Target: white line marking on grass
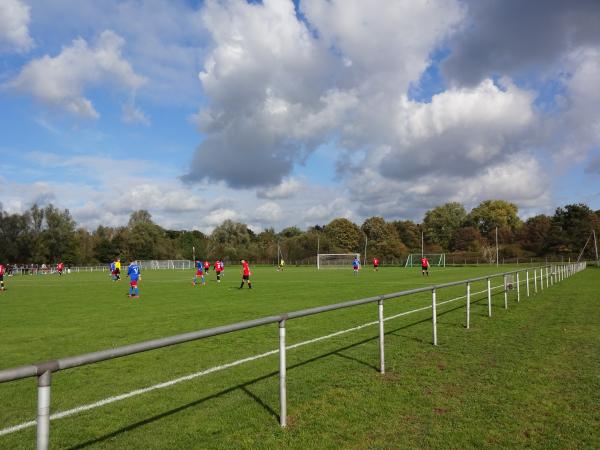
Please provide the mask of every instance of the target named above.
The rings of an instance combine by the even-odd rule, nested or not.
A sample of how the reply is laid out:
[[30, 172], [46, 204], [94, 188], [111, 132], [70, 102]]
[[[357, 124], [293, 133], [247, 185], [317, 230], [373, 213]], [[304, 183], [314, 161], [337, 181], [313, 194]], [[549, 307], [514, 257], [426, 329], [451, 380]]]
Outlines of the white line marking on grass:
[[[84, 405], [50, 415], [50, 420], [54, 420], [63, 418], [129, 398], [147, 393], [156, 390], [172, 386], [181, 382], [188, 381], [213, 373], [279, 353], [279, 349], [269, 351], [241, 359], [228, 363], [210, 368], [168, 381], [107, 398], [96, 402]], [[286, 349], [293, 349], [365, 328], [380, 323], [377, 321], [372, 321], [364, 324], [287, 346]], [[21, 430], [35, 426], [37, 422], [33, 420], [9, 427], [0, 430], [0, 436], [11, 434]], [[404, 312], [385, 318], [384, 321], [391, 320], [414, 313], [431, 309], [431, 305]], [[449, 303], [466, 297], [460, 296], [443, 302], [439, 302], [438, 305]], [[479, 292], [480, 293], [488, 292], [487, 290]], [[494, 289], [503, 286], [498, 286], [493, 288]]]

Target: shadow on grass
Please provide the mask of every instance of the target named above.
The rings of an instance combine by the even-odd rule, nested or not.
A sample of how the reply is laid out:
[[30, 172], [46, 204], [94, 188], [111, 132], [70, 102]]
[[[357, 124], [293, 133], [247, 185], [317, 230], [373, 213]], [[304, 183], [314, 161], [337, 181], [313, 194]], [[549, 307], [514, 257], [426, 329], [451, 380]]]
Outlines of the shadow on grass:
[[[279, 375], [279, 371], [273, 371], [264, 375], [201, 398], [194, 401], [134, 423], [109, 433], [70, 447], [70, 450], [82, 449], [111, 439], [125, 433], [202, 404], [209, 401], [239, 390], [243, 392], [258, 404], [270, 415], [279, 422], [280, 416], [272, 407], [251, 391], [249, 387], [256, 383]], [[335, 356], [341, 357], [379, 371], [378, 367], [361, 359], [340, 353], [379, 339], [377, 335], [317, 356], [287, 367], [287, 371], [293, 370], [328, 357]], [[432, 318], [428, 317], [385, 332], [385, 335], [392, 335], [411, 339], [421, 343], [430, 343], [430, 341], [400, 334], [398, 332], [426, 322], [430, 322]], [[437, 314], [439, 318], [459, 309], [463, 309], [465, 305], [461, 305]], [[472, 301], [471, 305], [476, 305], [488, 298], [486, 297], [481, 299]]]

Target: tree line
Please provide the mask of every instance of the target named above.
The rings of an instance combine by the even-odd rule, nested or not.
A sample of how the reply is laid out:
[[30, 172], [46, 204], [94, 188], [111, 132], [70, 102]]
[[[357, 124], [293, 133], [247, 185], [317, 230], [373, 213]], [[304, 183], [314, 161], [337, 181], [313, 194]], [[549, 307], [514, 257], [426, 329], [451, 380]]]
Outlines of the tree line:
[[[71, 265], [106, 263], [120, 256], [123, 260], [140, 259], [192, 259], [193, 254], [201, 258], [235, 261], [244, 258], [256, 262], [270, 263], [276, 261], [279, 247], [287, 262], [313, 262], [317, 251], [324, 253], [364, 252], [366, 243], [369, 258], [376, 256], [384, 261], [401, 261], [410, 253], [420, 253], [423, 238], [425, 252], [475, 256], [481, 261], [494, 262], [496, 254], [496, 237], [497, 233], [501, 258], [576, 258], [593, 229], [600, 238], [600, 211], [594, 211], [584, 204], [571, 204], [557, 208], [552, 216], [540, 215], [523, 220], [519, 218], [517, 205], [503, 200], [485, 200], [468, 212], [462, 204], [455, 202], [443, 204], [426, 212], [421, 223], [405, 220], [386, 221], [383, 217], [370, 217], [359, 225], [345, 218], [337, 218], [324, 225], [314, 225], [305, 230], [292, 226], [277, 232], [271, 227], [256, 233], [243, 223], [226, 220], [209, 234], [194, 230], [167, 230], [155, 223], [147, 210], [133, 211], [126, 226], [114, 227], [98, 226], [93, 232], [77, 225], [68, 209], [60, 209], [51, 204], [43, 207], [35, 205], [22, 214], [11, 214], [0, 208], [0, 263], [54, 263], [61, 261]], [[595, 259], [593, 241], [587, 248], [585, 257]]]

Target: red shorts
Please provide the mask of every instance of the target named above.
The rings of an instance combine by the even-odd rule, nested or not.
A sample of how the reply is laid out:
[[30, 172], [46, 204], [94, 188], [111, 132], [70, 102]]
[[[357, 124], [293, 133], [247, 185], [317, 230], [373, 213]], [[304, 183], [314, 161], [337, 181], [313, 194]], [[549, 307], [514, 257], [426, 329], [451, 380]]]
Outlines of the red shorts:
[[138, 281], [139, 280], [133, 280], [131, 281], [130, 282], [130, 286], [133, 287], [137, 287]]
[[203, 274], [203, 272], [199, 270], [196, 272], [197, 277], [198, 276], [202, 276]]

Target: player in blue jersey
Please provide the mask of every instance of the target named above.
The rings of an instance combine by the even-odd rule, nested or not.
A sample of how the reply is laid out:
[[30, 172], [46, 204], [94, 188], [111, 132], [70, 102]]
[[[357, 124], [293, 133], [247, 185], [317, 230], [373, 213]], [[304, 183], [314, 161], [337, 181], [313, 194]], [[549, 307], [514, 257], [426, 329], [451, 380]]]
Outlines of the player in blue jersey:
[[138, 281], [141, 281], [141, 273], [140, 268], [136, 261], [134, 261], [129, 264], [127, 275], [130, 279], [129, 298], [139, 298], [139, 294]]
[[353, 268], [353, 272], [355, 276], [357, 276], [360, 269], [360, 262], [358, 258], [356, 257], [355, 257], [352, 263]]
[[196, 271], [196, 273], [193, 280], [193, 286], [196, 286], [198, 283], [198, 277], [200, 277], [201, 281], [201, 283], [204, 287], [205, 283], [205, 278], [203, 269], [204, 265], [199, 259], [198, 261], [195, 261]]
[[110, 266], [110, 272], [112, 281], [117, 281], [116, 274], [115, 270], [116, 270], [115, 262], [111, 262], [109, 268]]

